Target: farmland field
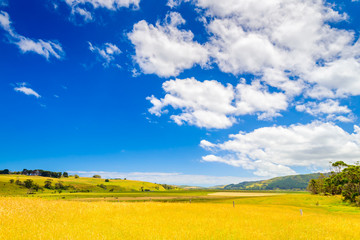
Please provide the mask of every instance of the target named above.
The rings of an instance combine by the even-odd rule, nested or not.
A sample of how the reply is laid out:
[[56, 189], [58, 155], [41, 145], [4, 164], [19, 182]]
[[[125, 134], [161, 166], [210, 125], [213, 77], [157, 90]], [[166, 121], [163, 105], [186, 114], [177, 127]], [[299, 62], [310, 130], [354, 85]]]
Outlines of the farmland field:
[[[69, 200], [56, 200], [37, 196], [27, 197], [0, 197], [0, 239], [358, 239], [360, 235], [360, 210], [341, 202], [341, 197], [333, 197], [317, 196], [301, 193], [294, 194], [290, 193], [277, 195], [251, 194], [231, 196], [228, 192], [226, 197], [209, 198], [208, 192], [169, 192], [167, 196], [182, 196], [182, 201], [165, 202], [148, 201], [127, 202], [123, 201], [115, 202], [109, 199], [98, 196], [98, 201], [88, 201], [84, 198], [73, 198]], [[151, 193], [153, 198], [158, 194], [165, 197], [165, 193]], [[142, 193], [133, 193], [133, 197], [140, 197]], [[189, 199], [201, 198], [190, 203]]]

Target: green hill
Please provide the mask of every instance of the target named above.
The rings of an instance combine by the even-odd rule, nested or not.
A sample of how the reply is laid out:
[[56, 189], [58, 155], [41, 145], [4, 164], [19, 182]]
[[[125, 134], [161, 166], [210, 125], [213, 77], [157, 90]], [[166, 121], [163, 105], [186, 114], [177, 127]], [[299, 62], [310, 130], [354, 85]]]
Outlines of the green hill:
[[[71, 193], [80, 192], [90, 192], [97, 193], [135, 191], [167, 191], [163, 186], [164, 185], [147, 182], [131, 180], [109, 179], [107, 183], [106, 179], [82, 177], [77, 178], [70, 176], [71, 177], [54, 178], [48, 177], [7, 174], [0, 174], [0, 195], [21, 195], [30, 193], [35, 194], [60, 192], [67, 192]], [[32, 180], [32, 187], [28, 187], [24, 184], [28, 180]], [[46, 181], [50, 181], [50, 188], [45, 187]]]
[[237, 184], [226, 185], [223, 189], [230, 190], [278, 190], [276, 189], [285, 190], [305, 190], [308, 184], [311, 179], [317, 179], [320, 175], [320, 173], [312, 173], [314, 174], [291, 175], [290, 176], [278, 177], [267, 180], [242, 182]]

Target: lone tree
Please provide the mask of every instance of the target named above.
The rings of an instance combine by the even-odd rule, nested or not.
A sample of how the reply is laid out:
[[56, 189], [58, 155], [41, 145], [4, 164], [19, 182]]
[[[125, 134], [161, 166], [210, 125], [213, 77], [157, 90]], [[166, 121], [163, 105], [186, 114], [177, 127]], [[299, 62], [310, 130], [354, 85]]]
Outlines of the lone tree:
[[63, 177], [67, 178], [69, 176], [67, 172], [63, 172], [62, 176], [63, 174]]
[[93, 178], [101, 178], [101, 176], [99, 175], [93, 175]]

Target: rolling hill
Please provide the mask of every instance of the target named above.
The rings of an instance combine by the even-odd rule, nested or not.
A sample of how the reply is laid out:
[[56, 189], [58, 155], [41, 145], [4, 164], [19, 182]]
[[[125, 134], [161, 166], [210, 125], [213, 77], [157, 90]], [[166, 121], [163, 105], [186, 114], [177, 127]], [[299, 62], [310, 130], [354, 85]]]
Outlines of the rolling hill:
[[230, 190], [278, 190], [276, 189], [285, 190], [305, 190], [308, 184], [311, 179], [317, 179], [320, 175], [320, 173], [312, 173], [314, 174], [291, 175], [290, 176], [278, 177], [266, 180], [256, 181], [240, 182], [242, 183], [226, 185], [223, 189]]
[[[69, 192], [89, 192], [98, 193], [134, 191], [167, 191], [163, 186], [164, 185], [147, 182], [131, 180], [109, 179], [109, 183], [105, 179], [82, 177], [76, 178], [72, 176], [68, 177], [56, 178], [37, 176], [32, 176], [13, 174], [0, 174], [0, 195], [21, 195], [26, 194], [30, 191], [35, 194], [40, 193], [52, 193], [56, 191]], [[26, 188], [24, 182], [28, 179], [32, 180], [33, 184], [37, 185], [41, 188], [37, 190]], [[47, 181], [51, 182], [51, 188], [44, 187], [46, 182]]]

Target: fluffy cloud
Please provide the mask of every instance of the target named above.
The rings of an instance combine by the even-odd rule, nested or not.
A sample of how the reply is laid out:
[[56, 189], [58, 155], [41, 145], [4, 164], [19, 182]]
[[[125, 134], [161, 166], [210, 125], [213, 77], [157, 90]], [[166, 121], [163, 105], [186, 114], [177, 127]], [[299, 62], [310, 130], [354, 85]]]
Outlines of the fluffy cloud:
[[67, 171], [71, 174], [77, 174], [84, 177], [90, 177], [96, 174], [100, 175], [104, 178], [125, 178], [133, 180], [145, 181], [149, 182], [181, 185], [202, 186], [207, 186], [222, 185], [241, 182], [246, 181], [251, 181], [260, 180], [259, 177], [249, 178], [238, 177], [232, 176], [220, 176], [198, 175], [192, 175], [180, 173], [173, 173], [151, 172], [114, 172], [92, 171]]
[[[209, 50], [210, 56], [219, 67], [221, 71], [237, 75], [245, 73], [254, 74], [269, 85], [284, 91], [289, 95], [298, 95], [305, 91], [307, 96], [315, 98], [343, 97], [360, 94], [359, 63], [360, 50], [359, 43], [355, 40], [353, 31], [340, 29], [330, 26], [329, 22], [336, 22], [345, 20], [349, 17], [332, 9], [334, 5], [327, 4], [323, 1], [317, 0], [277, 0], [273, 1], [263, 0], [256, 1], [248, 0], [226, 0], [222, 1], [210, 0], [191, 0], [208, 17], [204, 24], [210, 35], [209, 41], [206, 45]], [[189, 1], [174, 0], [167, 3], [171, 7], [175, 7], [182, 3]]]
[[[144, 73], [154, 73], [163, 77], [176, 76], [184, 69], [189, 68], [199, 62], [202, 66], [216, 63], [221, 71], [235, 75], [250, 74], [255, 76], [251, 83], [243, 83], [237, 86], [231, 86], [233, 92], [220, 101], [228, 107], [220, 111], [207, 107], [215, 102], [212, 98], [203, 97], [200, 106], [189, 97], [181, 93], [180, 80], [172, 85], [171, 94], [164, 88], [167, 93], [163, 99], [152, 97], [148, 98], [154, 105], [149, 111], [160, 116], [165, 106], [170, 106], [183, 112], [170, 117], [180, 125], [186, 122], [192, 125], [210, 128], [226, 128], [237, 122], [235, 117], [248, 114], [257, 114], [259, 119], [267, 119], [280, 115], [280, 111], [286, 110], [288, 105], [295, 97], [312, 98], [317, 100], [343, 98], [360, 95], [360, 40], [356, 41], [354, 31], [336, 28], [329, 24], [349, 19], [347, 15], [334, 10], [334, 5], [328, 4], [320, 0], [261, 0], [257, 1], [247, 0], [226, 0], [222, 1], [210, 0], [168, 0], [167, 6], [174, 8], [184, 2], [190, 2], [196, 6], [201, 18], [205, 16], [204, 25], [209, 35], [208, 42], [202, 45], [194, 42], [192, 33], [187, 39], [186, 45], [199, 47], [204, 53], [203, 57], [197, 54], [198, 59], [194, 59], [192, 54], [187, 54], [179, 59], [186, 50], [174, 51], [169, 47], [180, 43], [178, 35], [192, 32], [177, 29], [184, 21], [179, 14], [173, 13], [166, 24], [153, 26], [143, 21], [136, 24], [133, 31], [129, 35], [136, 49], [135, 59]], [[336, 100], [327, 100], [320, 104], [311, 103], [297, 107], [298, 111], [306, 112], [321, 119], [343, 121], [347, 122], [353, 119], [351, 112], [325, 112], [321, 109], [328, 107], [335, 108]], [[181, 44], [175, 49], [181, 49], [186, 44]], [[206, 82], [197, 86], [207, 86]], [[189, 89], [196, 85], [188, 84]], [[174, 89], [178, 87], [180, 92]]]
[[36, 92], [32, 89], [27, 87], [26, 88], [26, 83], [19, 83], [17, 88], [16, 86], [14, 89], [14, 90], [18, 92], [21, 92], [27, 95], [31, 95], [37, 97], [35, 98], [40, 98], [41, 96]]
[[[326, 119], [329, 120], [335, 120], [343, 122], [348, 122], [353, 121], [353, 117], [351, 113], [351, 110], [346, 106], [340, 106], [340, 102], [329, 99], [327, 100], [319, 103], [313, 102], [308, 102], [304, 104], [298, 105], [296, 106], [296, 110], [301, 112], [305, 112], [311, 115], [316, 116], [321, 116], [326, 115]], [[346, 116], [341, 116], [345, 114]]]
[[17, 33], [13, 27], [11, 26], [11, 22], [8, 13], [1, 11], [0, 14], [0, 25], [8, 34], [9, 43], [10, 42], [18, 46], [22, 53], [30, 52], [34, 52], [45, 57], [47, 60], [52, 56], [58, 59], [62, 59], [65, 54], [60, 44], [56, 42], [50, 41], [45, 41], [41, 39], [35, 40], [25, 37]]
[[282, 93], [271, 93], [263, 86], [258, 82], [254, 82], [250, 85], [245, 83], [244, 78], [235, 88], [229, 84], [225, 86], [215, 80], [200, 82], [193, 78], [179, 79], [167, 81], [163, 83], [163, 88], [166, 94], [161, 100], [153, 96], [147, 98], [153, 105], [149, 110], [149, 112], [158, 116], [165, 113], [163, 109], [169, 106], [175, 109], [180, 109], [182, 113], [170, 116], [177, 124], [181, 125], [185, 122], [191, 125], [207, 128], [226, 128], [232, 126], [236, 121], [235, 117], [248, 114], [257, 114], [259, 119], [268, 119], [280, 115], [278, 111], [286, 110], [288, 105], [286, 96]]
[[155, 26], [150, 24], [143, 20], [135, 24], [132, 31], [127, 35], [135, 47], [136, 54], [134, 59], [145, 74], [156, 74], [161, 77], [176, 76], [185, 69], [191, 68], [196, 64], [205, 64], [208, 59], [208, 52], [206, 48], [198, 43], [193, 41], [194, 36], [192, 32], [179, 29], [179, 26], [185, 23], [185, 21], [179, 13], [171, 12], [166, 18], [164, 23], [157, 22]]
[[326, 64], [325, 66], [317, 68], [312, 72], [308, 79], [313, 82], [319, 84], [306, 93], [311, 97], [315, 98], [338, 97], [345, 97], [351, 95], [360, 95], [360, 64], [358, 59], [352, 58], [345, 59], [341, 59]]
[[106, 43], [101, 47], [94, 46], [92, 43], [88, 42], [89, 44], [89, 50], [97, 55], [99, 61], [101, 61], [103, 66], [105, 67], [109, 67], [110, 63], [115, 60], [115, 56], [121, 54], [121, 50], [115, 45], [110, 43]]
[[319, 168], [326, 169], [329, 165], [330, 161], [334, 162], [340, 160], [350, 163], [354, 163], [359, 160], [360, 152], [360, 128], [354, 125], [354, 133], [350, 134], [332, 123], [314, 122], [306, 125], [297, 124], [287, 127], [277, 126], [260, 128], [248, 133], [241, 132], [238, 134], [230, 135], [230, 140], [223, 143], [215, 144], [202, 139], [200, 146], [214, 153], [203, 157], [203, 161], [210, 162], [219, 162], [238, 167], [254, 171], [255, 175], [271, 177], [296, 173], [290, 167], [298, 167]]
[[140, 0], [61, 0], [63, 1], [69, 6], [71, 7], [72, 11], [72, 15], [76, 15], [77, 14], [83, 18], [85, 22], [88, 22], [93, 20], [93, 15], [92, 10], [95, 9], [100, 8], [104, 8], [109, 10], [114, 11], [122, 7], [127, 8], [133, 7], [134, 9], [138, 9], [139, 7]]

